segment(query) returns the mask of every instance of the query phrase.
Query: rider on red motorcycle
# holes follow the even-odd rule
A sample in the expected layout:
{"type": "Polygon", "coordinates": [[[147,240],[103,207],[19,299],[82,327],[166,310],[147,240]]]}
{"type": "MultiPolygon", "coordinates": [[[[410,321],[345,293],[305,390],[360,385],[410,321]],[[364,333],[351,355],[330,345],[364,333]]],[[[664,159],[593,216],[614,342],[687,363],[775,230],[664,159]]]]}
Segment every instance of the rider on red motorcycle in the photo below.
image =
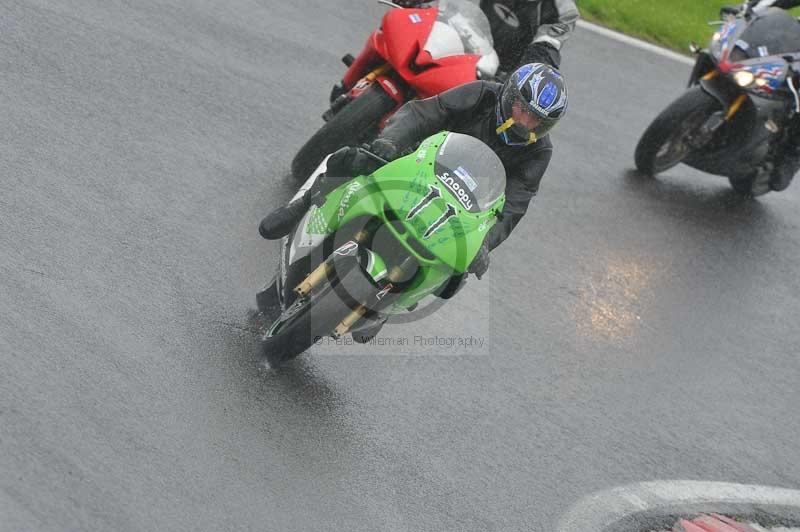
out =
{"type": "MultiPolygon", "coordinates": [[[[528,63],[544,63],[556,68],[560,68],[561,58],[561,49],[566,41],[571,35],[580,16],[575,0],[541,0],[537,1],[525,0],[480,0],[480,7],[489,20],[495,50],[500,60],[498,78],[503,78],[503,72],[511,72],[519,66],[528,63]]],[[[395,4],[408,8],[419,7],[431,0],[395,0],[395,4]]],[[[330,97],[331,102],[346,92],[344,83],[340,82],[333,86],[330,97]]]]}
{"type": "MultiPolygon", "coordinates": [[[[509,72],[524,63],[545,63],[559,69],[561,60],[560,51],[564,43],[570,36],[579,17],[579,12],[574,0],[541,0],[537,1],[523,0],[481,0],[480,5],[490,22],[495,49],[499,56],[501,70],[509,72]]],[[[415,7],[425,2],[419,0],[396,0],[397,4],[406,7],[415,7]]]]}

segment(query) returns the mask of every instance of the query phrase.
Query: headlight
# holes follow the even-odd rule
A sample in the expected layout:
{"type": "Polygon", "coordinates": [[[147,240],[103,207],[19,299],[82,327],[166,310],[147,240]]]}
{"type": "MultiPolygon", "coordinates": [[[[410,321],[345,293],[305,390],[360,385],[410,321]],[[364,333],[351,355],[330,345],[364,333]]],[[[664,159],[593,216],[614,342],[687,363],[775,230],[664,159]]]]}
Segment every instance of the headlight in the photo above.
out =
{"type": "Polygon", "coordinates": [[[719,32],[715,32],[712,37],[712,41],[714,42],[718,42],[721,38],[721,33],[719,32]]]}
{"type": "Polygon", "coordinates": [[[733,76],[734,81],[741,87],[746,87],[752,84],[755,80],[755,76],[750,72],[745,70],[736,72],[733,76]]]}

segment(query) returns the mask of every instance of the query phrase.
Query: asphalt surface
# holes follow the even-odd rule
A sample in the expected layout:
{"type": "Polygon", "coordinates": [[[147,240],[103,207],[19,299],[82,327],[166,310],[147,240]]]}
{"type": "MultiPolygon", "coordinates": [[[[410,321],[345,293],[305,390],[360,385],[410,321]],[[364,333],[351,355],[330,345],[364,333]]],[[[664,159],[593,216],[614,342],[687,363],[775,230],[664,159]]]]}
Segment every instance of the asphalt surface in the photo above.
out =
{"type": "Polygon", "coordinates": [[[277,245],[259,240],[256,222],[293,193],[288,168],[295,149],[318,127],[330,85],[342,75],[341,54],[358,51],[384,9],[372,2],[239,0],[177,4],[153,0],[5,0],[0,7],[0,497],[0,530],[354,530],[552,530],[561,515],[582,496],[617,485],[661,478],[701,479],[795,487],[800,483],[800,377],[798,313],[800,306],[800,185],[756,200],[737,199],[724,180],[679,167],[653,181],[631,173],[634,144],[651,118],[682,90],[688,67],[581,30],[567,46],[564,68],[571,92],[571,111],[554,135],[556,152],[539,197],[510,240],[493,254],[490,273],[425,321],[385,328],[395,345],[350,346],[320,345],[280,372],[260,365],[252,294],[276,267],[277,245]]]}

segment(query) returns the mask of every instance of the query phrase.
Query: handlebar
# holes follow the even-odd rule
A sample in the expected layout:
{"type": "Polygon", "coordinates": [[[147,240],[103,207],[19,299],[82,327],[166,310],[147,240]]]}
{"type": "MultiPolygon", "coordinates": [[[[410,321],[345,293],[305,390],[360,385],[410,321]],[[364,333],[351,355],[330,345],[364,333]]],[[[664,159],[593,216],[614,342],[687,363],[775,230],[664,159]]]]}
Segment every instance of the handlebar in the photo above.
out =
{"type": "Polygon", "coordinates": [[[369,151],[369,145],[365,144],[356,149],[361,153],[367,156],[377,162],[382,166],[390,162],[380,157],[369,151]]]}

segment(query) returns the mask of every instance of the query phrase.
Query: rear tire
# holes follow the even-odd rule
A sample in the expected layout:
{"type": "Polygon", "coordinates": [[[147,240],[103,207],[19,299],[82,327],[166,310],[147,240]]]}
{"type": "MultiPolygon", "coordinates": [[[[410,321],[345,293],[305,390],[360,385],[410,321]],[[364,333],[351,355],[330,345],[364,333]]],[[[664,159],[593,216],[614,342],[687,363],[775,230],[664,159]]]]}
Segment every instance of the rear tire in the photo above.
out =
{"type": "Polygon", "coordinates": [[[380,120],[396,106],[396,102],[385,92],[381,85],[375,83],[367,89],[359,96],[349,103],[320,128],[300,149],[292,161],[292,174],[298,180],[305,181],[319,164],[325,156],[345,146],[356,144],[360,141],[365,140],[365,136],[371,131],[376,128],[380,120]]]}
{"type": "Polygon", "coordinates": [[[680,163],[691,153],[692,149],[687,143],[689,135],[703,124],[713,113],[722,109],[721,104],[700,87],[692,87],[660,113],[645,131],[638,143],[635,152],[636,167],[640,172],[651,175],[666,171],[680,163]]]}

